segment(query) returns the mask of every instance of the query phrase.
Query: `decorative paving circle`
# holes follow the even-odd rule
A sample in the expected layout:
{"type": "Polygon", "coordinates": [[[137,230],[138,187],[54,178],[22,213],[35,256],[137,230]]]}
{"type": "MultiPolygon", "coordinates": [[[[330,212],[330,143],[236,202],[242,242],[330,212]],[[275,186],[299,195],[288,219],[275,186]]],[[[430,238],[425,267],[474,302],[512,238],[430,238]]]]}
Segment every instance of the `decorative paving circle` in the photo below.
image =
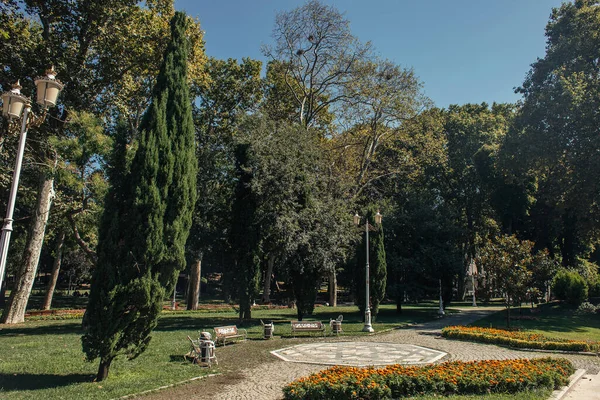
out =
{"type": "Polygon", "coordinates": [[[271,353],[285,361],[302,363],[332,365],[363,366],[377,366],[395,364],[426,364],[435,362],[444,357],[447,353],[424,347],[409,344],[362,342],[337,342],[333,343],[320,343],[302,344],[273,351],[271,353]]]}

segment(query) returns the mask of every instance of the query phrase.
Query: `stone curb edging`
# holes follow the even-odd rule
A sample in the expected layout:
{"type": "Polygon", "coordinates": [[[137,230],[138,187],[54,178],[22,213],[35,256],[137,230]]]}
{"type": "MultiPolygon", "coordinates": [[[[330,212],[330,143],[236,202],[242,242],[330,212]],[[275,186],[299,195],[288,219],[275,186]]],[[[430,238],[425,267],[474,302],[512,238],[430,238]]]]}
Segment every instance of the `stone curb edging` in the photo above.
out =
{"type": "Polygon", "coordinates": [[[130,394],[117,398],[112,400],[119,400],[128,399],[151,393],[170,388],[184,384],[194,381],[202,379],[222,375],[219,373],[214,373],[216,374],[211,374],[200,376],[195,377],[182,381],[167,385],[161,386],[160,387],[136,393],[130,394]]]}
{"type": "Polygon", "coordinates": [[[572,389],[585,373],[587,371],[584,369],[578,369],[570,376],[569,380],[569,384],[561,389],[554,391],[548,400],[560,400],[564,398],[572,389]]]}
{"type": "Polygon", "coordinates": [[[539,352],[543,353],[560,354],[583,355],[584,356],[594,356],[598,357],[600,353],[586,352],[580,352],[572,351],[558,350],[536,349],[521,348],[506,346],[506,347],[511,349],[524,351],[531,352],[539,352]]]}

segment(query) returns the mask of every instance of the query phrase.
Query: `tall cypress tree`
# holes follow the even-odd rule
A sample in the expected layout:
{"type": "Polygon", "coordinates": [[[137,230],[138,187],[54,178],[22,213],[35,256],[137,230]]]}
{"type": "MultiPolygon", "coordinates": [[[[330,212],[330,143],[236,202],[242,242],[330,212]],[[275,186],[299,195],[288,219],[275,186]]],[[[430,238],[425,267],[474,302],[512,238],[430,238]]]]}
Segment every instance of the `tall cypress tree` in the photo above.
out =
{"type": "Polygon", "coordinates": [[[90,361],[100,358],[97,381],[107,378],[111,363],[118,354],[125,354],[130,358],[136,357],[146,349],[150,340],[150,334],[156,325],[165,294],[171,292],[179,271],[185,267],[184,249],[191,224],[191,218],[196,198],[196,174],[197,166],[194,151],[194,131],[187,77],[188,42],[185,33],[188,19],[184,13],[176,12],[171,22],[171,38],[154,89],[151,103],[141,123],[139,146],[131,165],[131,172],[126,174],[123,140],[117,140],[116,160],[119,167],[113,168],[111,178],[112,186],[107,196],[105,211],[100,229],[98,249],[98,264],[93,276],[90,297],[83,322],[84,332],[82,339],[83,350],[90,361]]]}
{"type": "Polygon", "coordinates": [[[240,319],[251,319],[251,304],[258,294],[260,278],[259,235],[259,230],[256,220],[257,199],[251,188],[252,181],[254,177],[251,165],[250,144],[243,143],[237,145],[235,150],[236,166],[238,181],[236,188],[234,201],[232,206],[233,222],[230,235],[232,247],[234,252],[234,266],[229,281],[233,290],[239,299],[240,306],[239,313],[240,319]]]}
{"type": "Polygon", "coordinates": [[[379,225],[378,229],[373,236],[372,240],[373,258],[370,265],[370,295],[371,299],[372,315],[375,319],[379,310],[379,305],[385,296],[386,285],[387,283],[387,267],[384,243],[384,236],[383,227],[379,225]]]}

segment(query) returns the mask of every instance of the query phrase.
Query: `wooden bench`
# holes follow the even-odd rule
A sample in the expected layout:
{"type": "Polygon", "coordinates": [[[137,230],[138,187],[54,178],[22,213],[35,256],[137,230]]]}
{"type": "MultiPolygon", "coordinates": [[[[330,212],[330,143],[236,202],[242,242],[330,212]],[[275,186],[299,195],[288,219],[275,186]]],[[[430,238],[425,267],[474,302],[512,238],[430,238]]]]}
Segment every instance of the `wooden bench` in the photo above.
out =
{"type": "Polygon", "coordinates": [[[323,332],[323,336],[325,336],[325,326],[319,321],[291,321],[291,330],[294,337],[296,332],[323,332]]]}
{"type": "Polygon", "coordinates": [[[225,346],[227,339],[239,339],[246,340],[247,335],[247,331],[244,329],[239,329],[234,325],[230,326],[215,327],[214,330],[215,335],[215,344],[219,345],[220,341],[225,346]]]}

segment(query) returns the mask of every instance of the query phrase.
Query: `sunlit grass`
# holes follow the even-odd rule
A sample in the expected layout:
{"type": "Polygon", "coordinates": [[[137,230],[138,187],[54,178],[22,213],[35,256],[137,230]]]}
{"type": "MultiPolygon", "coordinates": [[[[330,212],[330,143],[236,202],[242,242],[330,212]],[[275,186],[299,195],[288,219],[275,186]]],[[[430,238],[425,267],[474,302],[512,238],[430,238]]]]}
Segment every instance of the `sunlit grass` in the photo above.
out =
{"type": "MultiPolygon", "coordinates": [[[[236,324],[247,329],[251,340],[261,339],[263,331],[259,319],[274,321],[276,327],[275,336],[290,337],[290,320],[296,320],[296,310],[285,308],[264,310],[253,310],[251,321],[239,325],[237,313],[233,310],[224,312],[163,312],[148,349],[136,359],[129,361],[122,357],[113,362],[108,380],[98,383],[93,382],[98,366],[97,362],[89,363],[84,360],[80,339],[82,333],[80,319],[31,321],[18,325],[4,325],[0,327],[0,399],[111,399],[183,381],[198,376],[218,372],[219,367],[210,370],[185,362],[182,356],[189,350],[187,335],[197,339],[199,331],[210,330],[216,326],[236,324]]],[[[376,331],[394,328],[411,323],[426,321],[435,317],[436,307],[405,307],[402,314],[395,314],[395,306],[387,305],[382,307],[380,315],[374,325],[376,331]]],[[[343,335],[363,335],[361,315],[355,306],[323,307],[315,308],[315,313],[304,319],[324,321],[330,335],[329,320],[343,314],[343,335]]],[[[263,341],[238,345],[235,350],[253,352],[255,348],[262,353],[249,356],[256,358],[269,351],[257,345],[263,341]]],[[[316,337],[320,334],[304,333],[297,336],[316,337]]],[[[269,344],[281,346],[286,344],[278,341],[269,344]]]]}
{"type": "MultiPolygon", "coordinates": [[[[532,314],[530,307],[524,307],[520,310],[516,309],[511,310],[511,315],[519,319],[511,319],[511,328],[518,328],[545,335],[551,337],[575,340],[600,341],[600,314],[591,314],[579,315],[575,313],[575,309],[558,303],[551,303],[537,307],[532,314]]],[[[502,328],[506,328],[506,312],[502,311],[479,320],[472,324],[473,326],[502,328]]]]}

